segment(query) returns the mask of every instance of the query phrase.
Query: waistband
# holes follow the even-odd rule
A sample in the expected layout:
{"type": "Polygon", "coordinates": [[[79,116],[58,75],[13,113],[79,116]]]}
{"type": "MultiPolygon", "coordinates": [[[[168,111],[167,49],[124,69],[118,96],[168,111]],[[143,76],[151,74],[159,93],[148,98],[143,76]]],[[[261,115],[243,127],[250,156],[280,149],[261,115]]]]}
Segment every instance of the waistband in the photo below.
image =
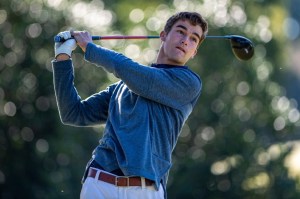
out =
{"type": "Polygon", "coordinates": [[[113,174],[91,167],[90,166],[87,177],[91,177],[104,182],[112,184],[116,186],[122,186],[120,187],[129,186],[142,186],[140,187],[152,186],[154,185],[154,181],[147,179],[143,177],[131,176],[133,177],[123,176],[117,176],[113,174]]]}

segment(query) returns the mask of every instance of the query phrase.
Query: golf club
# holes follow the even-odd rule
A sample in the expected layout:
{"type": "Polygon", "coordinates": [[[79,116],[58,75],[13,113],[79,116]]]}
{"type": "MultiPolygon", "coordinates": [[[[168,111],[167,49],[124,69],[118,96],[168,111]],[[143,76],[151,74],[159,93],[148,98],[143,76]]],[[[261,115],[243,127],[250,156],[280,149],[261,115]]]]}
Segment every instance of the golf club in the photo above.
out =
{"type": "MultiPolygon", "coordinates": [[[[245,37],[237,35],[226,35],[224,36],[206,36],[206,39],[227,39],[230,41],[232,50],[234,55],[240,60],[249,60],[254,54],[254,46],[252,42],[252,41],[245,37]]],[[[132,36],[120,35],[117,35],[113,36],[92,36],[92,40],[96,40],[125,39],[157,39],[161,37],[157,36],[132,36]]],[[[54,37],[54,41],[57,42],[63,42],[65,38],[60,37],[58,35],[54,37]]]]}

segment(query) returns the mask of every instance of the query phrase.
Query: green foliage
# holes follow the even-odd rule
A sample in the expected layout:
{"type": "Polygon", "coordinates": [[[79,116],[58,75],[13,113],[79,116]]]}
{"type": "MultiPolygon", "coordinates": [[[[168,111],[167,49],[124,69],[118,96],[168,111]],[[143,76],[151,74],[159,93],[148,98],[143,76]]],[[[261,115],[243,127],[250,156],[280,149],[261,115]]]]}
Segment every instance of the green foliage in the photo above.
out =
{"type": "MultiPolygon", "coordinates": [[[[173,13],[182,10],[200,11],[209,21],[209,35],[241,34],[254,41],[256,50],[254,58],[248,62],[238,61],[231,52],[229,42],[225,40],[207,40],[200,47],[197,56],[187,64],[202,77],[203,91],[196,107],[183,129],[173,156],[173,164],[168,185],[168,194],[170,198],[249,198],[299,198],[299,184],[296,174],[292,175],[288,160],[292,163],[293,146],[298,146],[286,140],[293,140],[299,121],[297,102],[285,96],[285,89],[279,82],[282,76],[286,58],[280,50],[286,41],[279,26],[287,14],[281,1],[221,1],[217,0],[205,1],[187,1],[181,0],[167,1],[99,0],[87,1],[17,0],[5,1],[1,0],[0,6],[0,198],[78,198],[81,186],[80,182],[85,166],[103,130],[102,126],[91,128],[77,128],[63,125],[59,119],[52,82],[53,36],[59,32],[70,28],[89,31],[96,35],[125,34],[157,35],[162,30],[165,20],[173,13]]],[[[76,86],[83,99],[105,87],[116,79],[101,69],[83,61],[83,54],[78,48],[73,55],[76,77],[76,86]]],[[[155,61],[155,54],[160,41],[150,40],[148,41],[102,41],[98,44],[117,50],[145,64],[155,61]]]]}

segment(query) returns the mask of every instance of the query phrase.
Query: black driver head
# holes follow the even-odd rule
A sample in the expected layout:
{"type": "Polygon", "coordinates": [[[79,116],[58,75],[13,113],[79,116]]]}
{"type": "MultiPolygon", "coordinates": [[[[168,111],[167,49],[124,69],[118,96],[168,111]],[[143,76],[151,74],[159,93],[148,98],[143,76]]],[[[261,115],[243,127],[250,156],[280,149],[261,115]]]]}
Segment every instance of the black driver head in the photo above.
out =
{"type": "Polygon", "coordinates": [[[230,41],[232,50],[235,56],[241,60],[248,60],[253,57],[254,53],[254,46],[252,42],[247,38],[237,35],[230,35],[230,41]]]}

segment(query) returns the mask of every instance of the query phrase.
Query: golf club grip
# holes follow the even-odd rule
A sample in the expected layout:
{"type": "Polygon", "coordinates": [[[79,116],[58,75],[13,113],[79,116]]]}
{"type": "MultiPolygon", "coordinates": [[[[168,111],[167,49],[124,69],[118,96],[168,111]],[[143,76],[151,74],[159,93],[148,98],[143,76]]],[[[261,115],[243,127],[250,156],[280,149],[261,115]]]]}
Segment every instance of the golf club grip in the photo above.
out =
{"type": "MultiPolygon", "coordinates": [[[[107,40],[124,39],[157,39],[161,37],[159,36],[128,36],[116,35],[114,36],[92,36],[92,40],[107,40]]],[[[54,42],[62,42],[67,41],[64,38],[58,35],[57,34],[54,38],[54,42]]]]}
{"type": "MultiPolygon", "coordinates": [[[[64,42],[67,40],[62,37],[58,35],[57,34],[54,38],[54,42],[64,42]]],[[[92,40],[100,40],[100,36],[92,36],[92,40]]],[[[69,38],[71,39],[75,38],[73,37],[69,38]]]]}

